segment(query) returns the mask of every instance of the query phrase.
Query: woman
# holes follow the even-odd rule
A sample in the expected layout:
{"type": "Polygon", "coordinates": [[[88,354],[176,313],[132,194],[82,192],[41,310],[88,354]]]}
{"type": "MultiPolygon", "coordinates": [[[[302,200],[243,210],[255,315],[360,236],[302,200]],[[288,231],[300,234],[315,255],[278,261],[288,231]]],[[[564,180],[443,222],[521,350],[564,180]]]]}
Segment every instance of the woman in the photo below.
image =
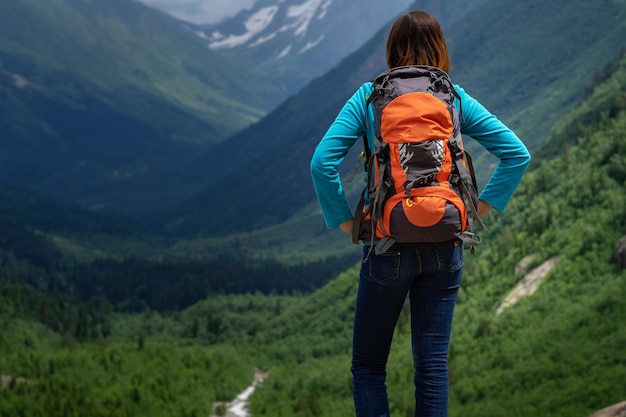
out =
{"type": "MultiPolygon", "coordinates": [[[[458,241],[430,245],[410,246],[396,244],[393,249],[379,255],[364,246],[354,323],[352,368],[354,402],[357,417],[370,416],[375,417],[390,416],[385,383],[386,366],[395,326],[407,295],[410,300],[412,340],[415,375],[415,416],[447,416],[448,400],[448,381],[447,358],[454,306],[460,284],[463,264],[463,245],[458,241]]],[[[315,150],[311,163],[312,179],[328,229],[338,227],[349,235],[352,231],[353,214],[344,194],[337,168],[357,139],[367,134],[370,149],[374,149],[374,110],[366,105],[373,83],[367,82],[347,101],[315,150]]],[[[525,171],[530,159],[527,149],[515,134],[460,87],[455,86],[462,102],[462,133],[472,137],[499,159],[499,163],[479,197],[478,214],[481,218],[493,207],[500,211],[504,210],[525,171]]],[[[388,37],[386,50],[387,66],[391,68],[410,65],[430,65],[449,72],[450,61],[442,29],[434,17],[422,11],[413,11],[400,16],[393,25],[388,37]]]]}

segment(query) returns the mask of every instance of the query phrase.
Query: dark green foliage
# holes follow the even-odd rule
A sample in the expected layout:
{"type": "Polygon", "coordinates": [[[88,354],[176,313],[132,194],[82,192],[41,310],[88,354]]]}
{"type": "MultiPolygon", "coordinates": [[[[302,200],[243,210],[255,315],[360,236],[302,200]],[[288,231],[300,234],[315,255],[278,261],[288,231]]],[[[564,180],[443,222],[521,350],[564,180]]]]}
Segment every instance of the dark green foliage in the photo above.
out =
{"type": "MultiPolygon", "coordinates": [[[[236,251],[217,252],[213,257],[205,259],[179,258],[152,260],[137,258],[115,259],[107,258],[79,264],[67,258],[64,265],[62,258],[52,258],[58,253],[51,244],[26,257],[30,252],[23,255],[0,251],[0,282],[21,282],[45,291],[66,293],[86,301],[94,298],[103,297],[122,311],[139,312],[149,308],[161,311],[172,311],[184,308],[212,294],[259,292],[267,294],[302,292],[309,293],[325,284],[335,271],[344,269],[355,261],[353,256],[335,257],[312,261],[287,264],[271,259],[252,259],[242,252],[235,256],[236,251]],[[50,256],[49,264],[37,265],[41,255],[50,256]]],[[[25,233],[27,239],[33,238],[36,243],[47,243],[45,238],[25,233]]],[[[28,245],[29,240],[20,239],[17,243],[24,243],[29,250],[41,249],[36,246],[28,245]]]]}
{"type": "Polygon", "coordinates": [[[241,386],[247,383],[252,377],[252,367],[234,348],[222,347],[178,347],[172,344],[151,343],[147,341],[144,349],[138,350],[132,345],[120,344],[105,347],[89,346],[76,346],[71,349],[5,356],[0,359],[0,368],[15,375],[23,375],[25,382],[14,384],[0,391],[0,415],[13,416],[129,416],[208,416],[215,401],[223,401],[234,397],[241,386]]]}
{"type": "MultiPolygon", "coordinates": [[[[254,333],[267,331],[267,325],[278,312],[296,302],[298,298],[260,295],[217,297],[205,301],[179,314],[162,316],[155,312],[131,315],[106,313],[111,327],[105,338],[102,334],[90,342],[76,340],[70,332],[59,332],[56,336],[49,329],[32,320],[34,303],[54,298],[14,285],[11,293],[6,285],[0,296],[0,375],[13,377],[9,386],[0,390],[0,415],[51,416],[203,416],[209,415],[215,402],[230,401],[251,381],[258,358],[255,354],[254,333]],[[193,327],[211,317],[222,322],[220,335],[198,325],[194,335],[193,327]]],[[[80,316],[81,312],[67,311],[62,314],[80,316]]],[[[65,304],[72,308],[79,307],[80,303],[65,304]]]]}
{"type": "MultiPolygon", "coordinates": [[[[9,223],[19,224],[22,228],[30,230],[45,230],[48,234],[77,235],[93,234],[125,236],[148,232],[150,229],[147,222],[128,215],[91,210],[62,201],[37,192],[13,185],[0,183],[0,228],[13,227],[9,223]]],[[[14,240],[13,244],[17,246],[22,244],[14,240]]]]}
{"type": "MultiPolygon", "coordinates": [[[[0,312],[11,318],[28,319],[34,320],[55,332],[80,341],[95,340],[108,336],[110,332],[110,321],[113,310],[111,303],[103,298],[95,297],[84,303],[74,297],[58,293],[48,295],[35,289],[30,286],[19,283],[9,283],[0,279],[0,298],[3,304],[0,312]]],[[[0,346],[2,341],[0,336],[0,346]]]]}
{"type": "Polygon", "coordinates": [[[4,209],[0,203],[0,252],[10,252],[10,258],[27,260],[34,267],[49,270],[53,269],[56,263],[56,259],[59,255],[58,251],[50,241],[44,236],[37,234],[30,230],[11,213],[4,209]]]}

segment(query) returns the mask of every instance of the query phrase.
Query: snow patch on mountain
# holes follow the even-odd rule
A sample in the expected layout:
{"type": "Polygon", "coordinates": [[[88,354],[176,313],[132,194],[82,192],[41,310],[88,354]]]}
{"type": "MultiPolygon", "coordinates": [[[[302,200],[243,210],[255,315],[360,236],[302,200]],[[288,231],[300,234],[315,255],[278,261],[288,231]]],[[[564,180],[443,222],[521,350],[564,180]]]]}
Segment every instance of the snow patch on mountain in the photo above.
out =
{"type": "Polygon", "coordinates": [[[314,41],[313,42],[309,42],[297,53],[301,54],[307,51],[308,50],[313,48],[323,41],[324,37],[324,35],[320,35],[320,37],[314,41]]]}
{"type": "Polygon", "coordinates": [[[281,51],[278,55],[278,57],[279,59],[283,57],[288,55],[292,48],[292,45],[289,45],[281,51]]]}
{"type": "Polygon", "coordinates": [[[287,17],[294,18],[294,22],[291,26],[297,29],[293,32],[296,36],[305,35],[310,22],[314,16],[321,3],[321,0],[310,0],[302,4],[288,7],[287,17]]]}
{"type": "Polygon", "coordinates": [[[230,48],[244,44],[266,29],[271,23],[279,9],[279,6],[269,6],[261,9],[251,15],[244,23],[245,29],[248,31],[239,35],[232,35],[226,36],[218,31],[212,32],[212,38],[216,40],[212,42],[208,45],[212,49],[230,48]]]}
{"type": "MultiPolygon", "coordinates": [[[[299,4],[285,4],[283,0],[272,6],[262,7],[252,13],[243,23],[244,33],[233,33],[225,34],[217,29],[207,36],[210,40],[209,45],[210,49],[229,49],[240,46],[254,47],[275,38],[281,33],[289,33],[296,37],[304,39],[313,19],[322,20],[327,14],[333,0],[307,0],[299,4]],[[276,17],[282,13],[283,18],[279,19],[276,17]]],[[[299,49],[299,53],[305,52],[319,44],[323,39],[323,35],[312,41],[308,41],[305,46],[299,49]]],[[[286,56],[292,48],[286,47],[278,56],[286,56]]]]}
{"type": "Polygon", "coordinates": [[[257,46],[272,39],[276,37],[277,33],[275,32],[268,35],[269,36],[264,36],[257,39],[257,40],[250,44],[251,49],[252,48],[257,46]]]}
{"type": "Polygon", "coordinates": [[[327,0],[321,7],[321,11],[318,17],[319,20],[321,20],[325,17],[332,2],[331,0],[327,0]]]}
{"type": "MultiPolygon", "coordinates": [[[[378,28],[374,25],[383,26],[408,8],[415,0],[396,0],[389,2],[374,0],[256,0],[250,8],[243,9],[232,18],[213,24],[197,25],[191,30],[204,32],[198,35],[209,48],[218,51],[226,56],[265,71],[273,71],[281,75],[285,88],[290,91],[297,91],[312,79],[326,72],[372,37],[378,28]]],[[[438,4],[439,0],[426,0],[438,4]]]]}

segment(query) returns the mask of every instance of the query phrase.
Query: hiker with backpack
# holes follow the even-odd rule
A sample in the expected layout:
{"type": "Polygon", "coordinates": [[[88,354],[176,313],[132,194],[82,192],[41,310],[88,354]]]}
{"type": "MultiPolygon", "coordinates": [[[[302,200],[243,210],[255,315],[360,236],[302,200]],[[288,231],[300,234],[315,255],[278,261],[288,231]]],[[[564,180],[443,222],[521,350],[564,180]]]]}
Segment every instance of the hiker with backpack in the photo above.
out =
{"type": "Polygon", "coordinates": [[[482,228],[482,218],[492,207],[503,212],[531,160],[529,152],[518,137],[475,99],[449,80],[450,61],[441,25],[433,16],[423,11],[414,11],[401,15],[392,26],[386,44],[387,70],[373,81],[364,83],[345,104],[316,148],[311,161],[311,172],[314,186],[327,228],[338,228],[353,236],[353,241],[364,245],[354,320],[352,366],[354,404],[357,417],[375,417],[390,416],[385,382],[387,361],[395,327],[407,295],[410,301],[412,343],[415,374],[415,416],[448,416],[448,380],[447,357],[454,307],[461,280],[464,248],[472,248],[481,241],[476,233],[482,228]],[[347,153],[363,137],[367,177],[362,198],[354,214],[346,199],[338,170],[347,153]],[[483,191],[478,194],[469,153],[464,150],[461,134],[470,136],[500,160],[483,191]]]}

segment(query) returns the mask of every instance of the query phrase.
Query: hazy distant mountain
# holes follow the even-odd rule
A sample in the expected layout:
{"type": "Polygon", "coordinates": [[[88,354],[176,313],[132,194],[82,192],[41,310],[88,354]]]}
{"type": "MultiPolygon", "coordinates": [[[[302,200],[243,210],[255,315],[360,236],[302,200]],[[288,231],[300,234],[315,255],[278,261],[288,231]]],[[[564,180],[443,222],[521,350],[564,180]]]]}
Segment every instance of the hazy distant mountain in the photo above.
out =
{"type": "Polygon", "coordinates": [[[366,0],[258,0],[251,10],[243,10],[235,16],[216,25],[204,26],[199,34],[205,38],[211,49],[227,52],[231,56],[244,59],[252,65],[279,74],[289,90],[294,92],[311,79],[328,71],[347,55],[357,49],[371,37],[374,32],[408,8],[413,0],[398,0],[390,1],[366,0]]]}
{"type": "Polygon", "coordinates": [[[32,188],[66,200],[92,207],[128,210],[150,207],[169,200],[168,194],[157,191],[159,182],[170,175],[172,169],[238,130],[259,119],[283,99],[286,94],[274,81],[209,49],[204,42],[189,33],[182,23],[162,13],[131,0],[33,0],[29,1],[3,0],[0,4],[0,180],[32,188]]]}

